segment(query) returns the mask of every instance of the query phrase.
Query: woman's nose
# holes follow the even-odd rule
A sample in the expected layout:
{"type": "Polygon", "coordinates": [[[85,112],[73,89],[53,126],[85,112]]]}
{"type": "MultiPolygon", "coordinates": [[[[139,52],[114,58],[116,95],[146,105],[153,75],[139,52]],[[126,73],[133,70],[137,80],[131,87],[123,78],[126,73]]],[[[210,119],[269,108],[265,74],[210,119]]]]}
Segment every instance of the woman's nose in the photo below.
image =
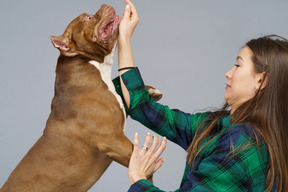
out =
{"type": "Polygon", "coordinates": [[[226,79],[230,79],[231,77],[231,70],[225,73],[225,77],[226,79]]]}

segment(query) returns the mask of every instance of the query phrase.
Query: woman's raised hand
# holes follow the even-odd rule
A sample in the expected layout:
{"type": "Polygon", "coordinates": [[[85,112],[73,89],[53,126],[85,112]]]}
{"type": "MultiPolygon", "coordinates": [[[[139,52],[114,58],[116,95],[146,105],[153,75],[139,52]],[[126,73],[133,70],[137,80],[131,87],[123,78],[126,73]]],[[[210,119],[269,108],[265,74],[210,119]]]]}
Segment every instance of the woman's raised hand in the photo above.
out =
{"type": "Polygon", "coordinates": [[[153,175],[154,172],[158,170],[161,166],[163,164],[164,158],[159,158],[160,156],[163,152],[166,146],[167,142],[166,138],[164,137],[159,147],[157,149],[158,143],[159,145],[159,140],[157,136],[153,136],[153,140],[151,145],[150,147],[151,140],[151,136],[149,132],[146,136],[146,138],[145,143],[141,149],[139,149],[139,145],[138,134],[136,133],[134,137],[134,147],[132,155],[130,160],[128,172],[128,176],[131,183],[132,184],[133,184],[139,180],[144,179],[146,179],[153,175]]]}
{"type": "Polygon", "coordinates": [[[130,43],[130,40],[133,33],[139,21],[139,18],[135,7],[130,0],[125,0],[126,5],[127,3],[125,10],[123,14],[123,17],[120,23],[119,30],[118,44],[121,45],[121,43],[130,43]]]}

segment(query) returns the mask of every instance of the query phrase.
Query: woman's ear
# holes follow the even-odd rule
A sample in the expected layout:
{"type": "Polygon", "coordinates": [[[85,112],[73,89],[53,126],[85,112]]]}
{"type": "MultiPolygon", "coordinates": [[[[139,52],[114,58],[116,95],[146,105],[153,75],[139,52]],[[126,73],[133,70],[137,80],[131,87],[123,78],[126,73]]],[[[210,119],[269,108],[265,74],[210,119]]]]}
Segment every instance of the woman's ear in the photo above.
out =
{"type": "Polygon", "coordinates": [[[268,82],[268,74],[265,72],[263,72],[259,74],[258,79],[258,83],[257,81],[258,84],[258,86],[259,88],[262,83],[261,90],[265,88],[268,82]]]}

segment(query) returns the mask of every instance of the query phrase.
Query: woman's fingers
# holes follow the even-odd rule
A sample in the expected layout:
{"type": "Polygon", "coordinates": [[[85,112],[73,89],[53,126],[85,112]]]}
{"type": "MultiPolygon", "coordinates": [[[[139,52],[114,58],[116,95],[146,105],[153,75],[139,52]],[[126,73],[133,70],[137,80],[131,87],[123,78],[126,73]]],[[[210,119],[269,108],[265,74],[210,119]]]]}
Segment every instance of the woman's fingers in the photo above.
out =
{"type": "Polygon", "coordinates": [[[163,158],[159,159],[156,163],[154,168],[154,172],[153,173],[157,171],[162,165],[165,159],[163,158]]]}
{"type": "Polygon", "coordinates": [[[136,9],[136,8],[133,3],[129,0],[124,0],[127,5],[129,5],[130,9],[131,9],[131,13],[134,14],[136,15],[134,16],[138,16],[136,9]]]}
{"type": "Polygon", "coordinates": [[[134,150],[135,152],[139,151],[139,142],[138,133],[136,132],[134,136],[134,150]]]}
{"type": "Polygon", "coordinates": [[[127,5],[125,8],[123,15],[123,19],[130,18],[131,13],[130,6],[127,5]]]}
{"type": "Polygon", "coordinates": [[[163,152],[165,149],[167,144],[167,140],[166,137],[163,137],[163,138],[160,145],[156,151],[155,154],[159,159],[159,157],[163,152]]]}
{"type": "MultiPolygon", "coordinates": [[[[159,141],[156,141],[155,144],[157,143],[157,144],[154,150],[152,151],[152,146],[151,148],[151,152],[153,152],[151,155],[150,159],[149,157],[149,163],[148,161],[149,166],[153,164],[154,163],[156,163],[156,166],[158,161],[160,165],[160,166],[158,165],[159,166],[155,171],[161,166],[163,162],[163,160],[159,162],[159,160],[158,160],[160,156],[163,152],[165,149],[167,144],[167,140],[166,137],[164,137],[161,142],[160,146],[156,149],[157,145],[158,145],[158,142],[159,141]]],[[[158,140],[158,138],[157,136],[154,136],[154,141],[153,142],[155,141],[155,139],[158,140]]]]}
{"type": "Polygon", "coordinates": [[[153,152],[151,153],[155,152],[156,149],[159,143],[159,140],[157,136],[153,136],[153,141],[151,146],[149,150],[149,152],[153,152]]]}
{"type": "Polygon", "coordinates": [[[142,150],[145,151],[147,151],[149,148],[151,141],[151,135],[149,132],[146,134],[146,138],[143,147],[142,145],[142,150]]]}

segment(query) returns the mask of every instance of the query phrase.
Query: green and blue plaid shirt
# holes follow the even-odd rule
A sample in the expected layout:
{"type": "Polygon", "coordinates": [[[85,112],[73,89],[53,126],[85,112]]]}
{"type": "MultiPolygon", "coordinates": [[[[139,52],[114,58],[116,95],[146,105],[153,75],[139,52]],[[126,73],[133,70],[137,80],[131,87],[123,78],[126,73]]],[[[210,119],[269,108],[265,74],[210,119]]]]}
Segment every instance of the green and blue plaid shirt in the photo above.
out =
{"type": "MultiPolygon", "coordinates": [[[[218,125],[203,142],[200,147],[204,146],[210,139],[216,136],[209,145],[204,148],[198,156],[193,169],[186,163],[186,166],[180,187],[177,191],[223,191],[227,192],[246,191],[264,191],[265,187],[265,181],[269,159],[268,153],[265,143],[260,141],[260,144],[256,144],[253,138],[253,132],[250,126],[241,124],[235,125],[230,125],[230,115],[222,117],[218,122],[218,125]],[[234,149],[233,155],[229,153],[234,149]]],[[[185,150],[190,146],[196,130],[201,123],[209,117],[210,112],[191,114],[187,113],[161,105],[149,97],[149,94],[145,87],[138,68],[134,68],[124,73],[121,77],[130,94],[130,109],[125,106],[127,111],[131,118],[138,121],[150,129],[165,137],[180,146],[185,150]]],[[[129,192],[141,192],[139,191],[151,192],[162,191],[147,180],[139,180],[130,187],[129,192]]],[[[113,80],[117,93],[123,97],[119,77],[113,80]]]]}

